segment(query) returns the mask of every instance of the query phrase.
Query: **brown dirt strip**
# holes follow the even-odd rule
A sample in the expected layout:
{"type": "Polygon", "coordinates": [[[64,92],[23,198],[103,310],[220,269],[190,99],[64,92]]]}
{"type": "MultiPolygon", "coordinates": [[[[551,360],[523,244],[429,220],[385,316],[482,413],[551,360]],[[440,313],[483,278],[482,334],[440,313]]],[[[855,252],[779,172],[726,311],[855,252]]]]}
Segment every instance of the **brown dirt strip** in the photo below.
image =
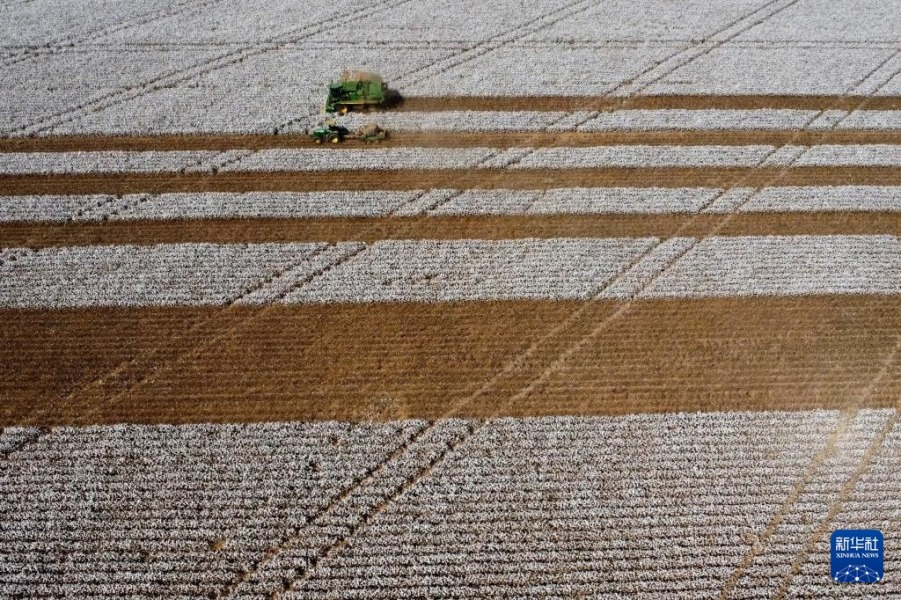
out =
{"type": "Polygon", "coordinates": [[[547,189],[563,187],[730,187],[737,185],[760,187],[773,184],[814,186],[845,185],[901,185],[901,169],[894,167],[727,167],[519,169],[342,170],[299,172],[227,172],[215,174],[199,173],[107,173],[43,175],[39,174],[0,175],[0,195],[69,194],[114,194],[182,192],[322,191],[410,190],[436,188],[479,189],[547,189]]]}
{"type": "MultiPolygon", "coordinates": [[[[901,328],[901,304],[897,297],[866,296],[636,301],[532,393],[513,402],[509,400],[559,356],[559,347],[569,347],[624,305],[617,301],[593,301],[576,326],[507,373],[475,402],[461,403],[522,351],[560,324],[583,303],[530,301],[438,304],[302,305],[261,308],[231,307],[227,317],[194,336],[184,334],[218,308],[119,308],[72,310],[0,310],[0,426],[19,424],[53,425],[127,422],[162,423],[284,420],[434,418],[456,410],[463,416],[603,415],[642,412],[842,408],[881,370],[901,328]],[[111,369],[150,349],[156,352],[157,371],[116,397],[72,393],[82,381],[105,377],[111,369]]],[[[865,406],[893,406],[899,400],[881,392],[898,388],[901,366],[894,361],[865,406]]],[[[102,384],[114,390],[115,377],[102,384]]]]}
{"type": "Polygon", "coordinates": [[[241,149],[255,150],[281,148],[373,149],[388,147],[436,147],[451,148],[484,147],[504,148],[517,147],[584,147],[614,145],[678,145],[685,146],[708,145],[776,145],[795,144],[806,145],[829,144],[845,145],[856,144],[901,144],[901,131],[855,130],[792,131],[788,130],[688,130],[680,131],[528,132],[391,132],[388,139],[378,145],[350,139],[339,145],[318,146],[303,134],[257,135],[153,135],[131,136],[76,136],[21,138],[0,138],[0,152],[139,151],[213,150],[222,151],[241,149]]]}
{"type": "MultiPolygon", "coordinates": [[[[43,223],[0,223],[0,238],[4,246],[37,248],[81,245],[185,243],[189,242],[230,243],[375,241],[389,239],[499,239],[577,237],[637,237],[706,236],[724,217],[717,214],[651,215],[645,214],[609,215],[567,215],[517,215],[300,219],[232,219],[43,223]]],[[[717,235],[732,236],[767,235],[827,235],[880,234],[901,235],[901,213],[834,212],[796,213],[738,213],[717,230],[717,235]]]]}
{"type": "Polygon", "coordinates": [[[654,96],[619,97],[601,96],[547,96],[525,97],[500,96],[494,97],[409,97],[392,106],[391,110],[426,112],[465,111],[606,111],[620,109],[741,109],[855,110],[901,110],[901,96],[849,96],[721,95],[661,95],[654,96]]]}

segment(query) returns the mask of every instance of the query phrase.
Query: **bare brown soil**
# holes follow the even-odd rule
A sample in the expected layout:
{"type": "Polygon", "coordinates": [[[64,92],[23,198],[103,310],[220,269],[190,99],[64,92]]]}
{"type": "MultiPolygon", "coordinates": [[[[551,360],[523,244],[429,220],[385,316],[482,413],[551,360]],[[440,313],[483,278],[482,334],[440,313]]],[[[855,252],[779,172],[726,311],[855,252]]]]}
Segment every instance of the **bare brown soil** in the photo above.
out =
{"type": "Polygon", "coordinates": [[[79,245],[185,243],[190,242],[227,243],[375,241],[387,239],[502,239],[570,237],[639,237],[706,236],[712,231],[724,236],[776,235],[901,234],[901,213],[836,212],[796,213],[742,213],[725,216],[716,214],[682,215],[614,214],[514,215],[298,219],[228,219],[43,223],[0,223],[0,238],[6,246],[35,248],[79,245]]]}
{"type": "Polygon", "coordinates": [[[33,311],[0,310],[0,423],[49,425],[127,422],[237,422],[294,419],[379,420],[412,417],[527,415],[606,415],[648,411],[800,409],[895,405],[901,365],[895,360],[878,381],[877,393],[864,394],[897,345],[901,322],[901,302],[895,297],[746,298],[620,302],[533,302],[355,305],[33,311]],[[568,360],[555,364],[563,353],[571,353],[568,360]]]}
{"type": "Polygon", "coordinates": [[[738,184],[755,187],[770,185],[901,185],[901,169],[893,167],[742,167],[734,168],[711,167],[662,168],[492,169],[364,170],[257,173],[253,172],[195,173],[80,174],[52,175],[0,175],[0,195],[65,194],[112,194],[180,192],[245,192],[249,191],[406,190],[437,188],[482,189],[548,189],[562,187],[731,187],[738,184]]]}
{"type": "MultiPolygon", "coordinates": [[[[450,148],[483,147],[507,148],[514,147],[584,147],[614,145],[679,145],[686,146],[709,145],[773,145],[798,144],[805,145],[828,144],[901,144],[901,131],[877,130],[824,130],[820,131],[728,130],[717,131],[687,130],[683,131],[518,132],[391,132],[388,139],[378,144],[364,143],[350,138],[340,145],[327,145],[327,149],[375,149],[389,147],[439,147],[450,148]]],[[[320,148],[304,134],[252,135],[203,134],[199,135],[85,136],[69,136],[22,138],[0,138],[0,152],[137,151],[215,150],[220,151],[241,149],[254,150],[281,148],[320,148]]]]}
{"type": "Polygon", "coordinates": [[[522,97],[503,96],[491,97],[409,97],[392,106],[390,110],[439,112],[458,110],[499,111],[575,111],[580,110],[603,111],[627,108],[634,109],[774,109],[826,110],[830,109],[849,110],[855,109],[876,110],[888,110],[901,109],[901,98],[889,96],[844,96],[726,95],[662,95],[656,96],[621,97],[601,96],[544,96],[522,97]]]}

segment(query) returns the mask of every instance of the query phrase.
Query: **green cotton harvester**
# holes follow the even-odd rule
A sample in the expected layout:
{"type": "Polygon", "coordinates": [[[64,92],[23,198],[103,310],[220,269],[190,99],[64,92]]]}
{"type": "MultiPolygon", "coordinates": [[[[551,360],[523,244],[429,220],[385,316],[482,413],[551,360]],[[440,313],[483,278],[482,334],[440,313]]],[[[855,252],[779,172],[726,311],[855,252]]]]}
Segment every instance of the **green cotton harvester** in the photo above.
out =
{"type": "Polygon", "coordinates": [[[325,108],[326,113],[334,113],[345,114],[350,110],[378,106],[384,103],[388,94],[388,88],[380,76],[374,73],[363,71],[345,71],[341,76],[340,81],[328,84],[328,95],[325,108]]]}

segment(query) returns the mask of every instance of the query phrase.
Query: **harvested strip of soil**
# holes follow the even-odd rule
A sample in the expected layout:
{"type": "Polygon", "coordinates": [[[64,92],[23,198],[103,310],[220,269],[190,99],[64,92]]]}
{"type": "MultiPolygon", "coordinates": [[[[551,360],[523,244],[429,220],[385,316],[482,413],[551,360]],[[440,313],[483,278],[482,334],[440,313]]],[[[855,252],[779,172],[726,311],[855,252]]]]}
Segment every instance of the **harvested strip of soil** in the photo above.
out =
{"type": "MultiPolygon", "coordinates": [[[[36,248],[83,245],[184,243],[193,242],[227,243],[376,241],[388,239],[495,239],[578,237],[667,237],[675,235],[703,237],[723,221],[722,214],[566,214],[562,215],[510,215],[356,218],[284,219],[233,219],[40,223],[0,223],[0,237],[4,246],[36,248]]],[[[717,231],[717,235],[734,236],[769,235],[825,235],[882,234],[901,235],[901,212],[782,212],[778,213],[736,213],[717,231]]]]}
{"type": "MultiPolygon", "coordinates": [[[[901,130],[819,130],[803,131],[781,130],[687,130],[678,131],[506,132],[416,132],[392,131],[388,139],[376,144],[349,139],[342,144],[328,145],[328,149],[403,147],[442,147],[451,148],[484,147],[502,148],[517,147],[577,147],[615,145],[764,145],[871,144],[901,144],[901,130]]],[[[123,151],[189,151],[318,147],[304,134],[259,135],[225,134],[204,135],[78,136],[22,138],[0,138],[0,153],[19,152],[123,151]]]]}
{"type": "Polygon", "coordinates": [[[763,109],[833,110],[888,110],[901,109],[901,96],[837,96],[733,95],[662,95],[630,97],[592,96],[482,97],[408,97],[391,107],[391,110],[429,112],[460,110],[499,111],[575,111],[579,110],[600,111],[619,109],[730,109],[748,110],[763,109]]]}
{"type": "MultiPolygon", "coordinates": [[[[240,422],[274,420],[381,420],[416,417],[433,418],[452,413],[468,416],[599,415],[641,412],[843,408],[873,379],[896,344],[901,324],[901,303],[893,296],[827,296],[815,297],[637,301],[569,359],[533,393],[512,402],[513,397],[545,371],[557,357],[624,306],[620,301],[592,301],[576,322],[541,341],[580,306],[581,302],[504,302],[244,307],[193,309],[0,310],[0,425],[23,424],[53,425],[128,422],[240,422]],[[122,374],[140,353],[153,350],[153,369],[135,385],[121,386],[110,370],[118,364],[122,374]],[[472,394],[533,343],[535,350],[476,398],[472,394]],[[99,377],[105,394],[77,390],[99,377]],[[200,330],[193,327],[206,318],[210,325],[200,330]]],[[[865,401],[867,406],[891,406],[901,372],[897,360],[865,401]]]]}
{"type": "Polygon", "coordinates": [[[339,170],[331,171],[277,172],[163,173],[116,173],[37,175],[0,175],[0,195],[165,193],[172,192],[320,191],[417,190],[433,188],[480,189],[547,189],[565,187],[710,187],[727,188],[739,184],[746,187],[762,187],[774,185],[803,186],[868,185],[901,185],[901,169],[894,167],[715,167],[516,169],[339,170]]]}

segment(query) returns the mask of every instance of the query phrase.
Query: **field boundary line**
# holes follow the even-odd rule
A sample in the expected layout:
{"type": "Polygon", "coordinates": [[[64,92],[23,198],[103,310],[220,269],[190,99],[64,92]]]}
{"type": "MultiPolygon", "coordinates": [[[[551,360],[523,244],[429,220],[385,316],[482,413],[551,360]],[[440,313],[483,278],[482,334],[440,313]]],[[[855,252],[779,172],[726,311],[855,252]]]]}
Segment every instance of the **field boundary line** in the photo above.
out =
{"type": "Polygon", "coordinates": [[[794,506],[814,477],[818,469],[823,465],[825,461],[837,452],[839,440],[845,436],[857,412],[857,409],[849,408],[841,412],[837,424],[827,439],[825,444],[809,463],[801,478],[786,498],[778,511],[774,513],[763,532],[756,538],[738,566],[724,584],[719,595],[720,600],[726,600],[744,575],[747,568],[751,566],[758,556],[766,547],[767,542],[794,506]]]}
{"type": "Polygon", "coordinates": [[[896,408],[876,435],[856,468],[843,484],[836,499],[831,505],[826,515],[808,539],[801,551],[795,556],[788,574],[784,576],[775,596],[775,600],[782,600],[786,597],[792,582],[811,555],[816,545],[829,528],[839,514],[844,503],[856,487],[860,479],[883,448],[885,440],[899,421],[899,414],[896,408]]]}
{"type": "MultiPolygon", "coordinates": [[[[382,461],[367,470],[359,480],[352,482],[297,529],[302,529],[308,526],[348,499],[355,490],[368,485],[383,471],[388,468],[388,464],[401,457],[428,432],[434,427],[434,422],[426,422],[409,435],[382,461]]],[[[276,546],[267,550],[259,560],[255,561],[250,569],[238,574],[233,581],[224,588],[216,592],[216,599],[223,600],[231,597],[240,585],[250,578],[278,555],[293,545],[294,541],[299,538],[299,531],[287,536],[276,546]]]]}

